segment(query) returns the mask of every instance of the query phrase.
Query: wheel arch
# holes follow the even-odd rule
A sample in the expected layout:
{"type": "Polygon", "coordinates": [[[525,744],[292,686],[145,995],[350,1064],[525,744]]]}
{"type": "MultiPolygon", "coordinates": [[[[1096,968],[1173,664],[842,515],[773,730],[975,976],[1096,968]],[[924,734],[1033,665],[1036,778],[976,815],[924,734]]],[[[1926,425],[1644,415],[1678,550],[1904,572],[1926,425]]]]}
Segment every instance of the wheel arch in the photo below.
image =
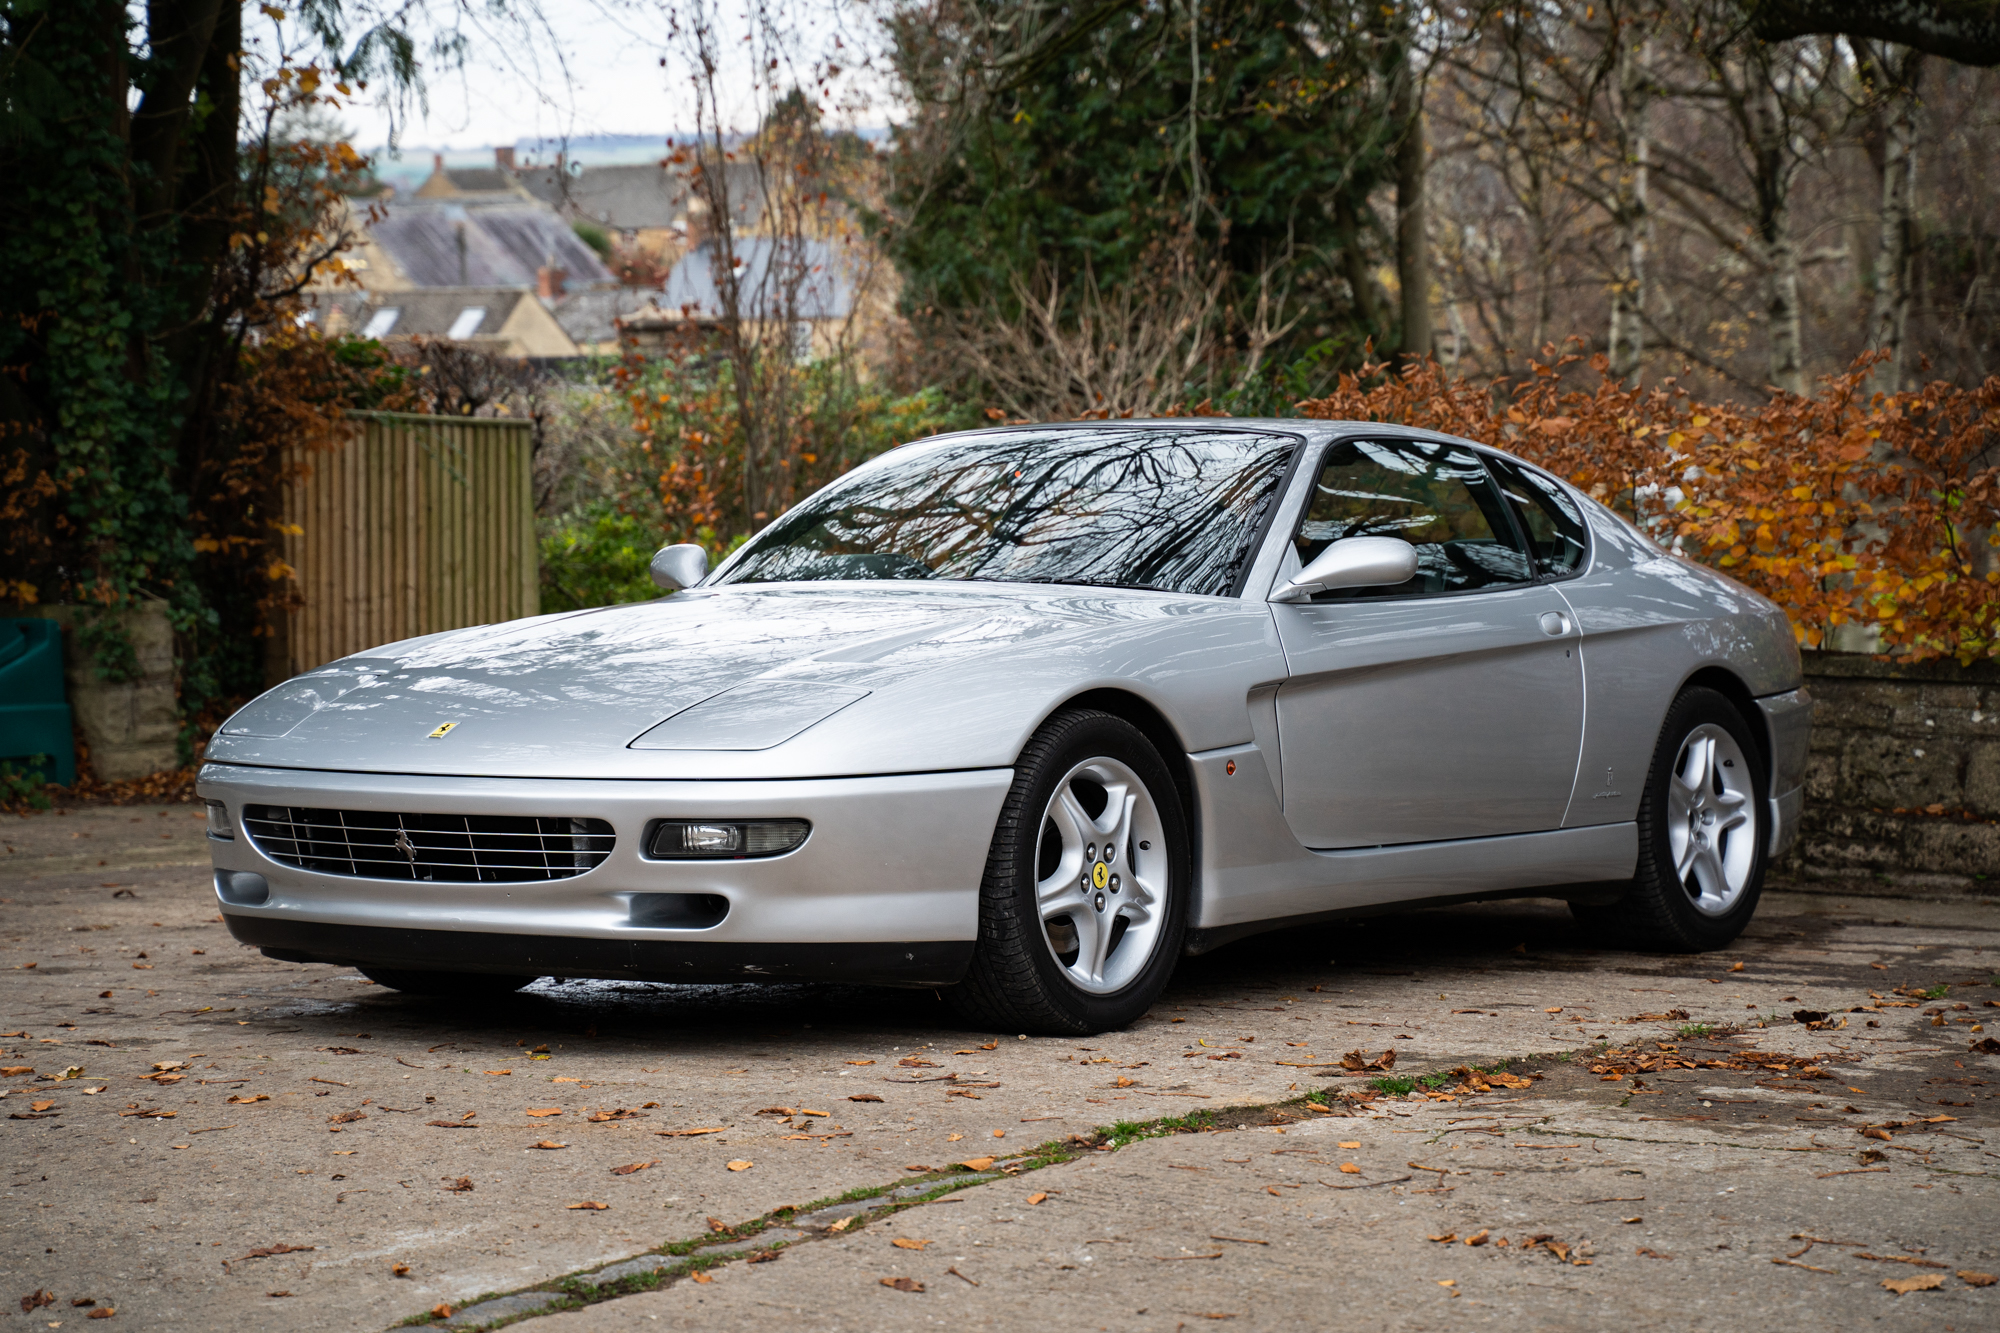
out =
{"type": "Polygon", "coordinates": [[[1711,689],[1727,698],[1742,718],[1756,748],[1758,764],[1766,776],[1767,786],[1776,778],[1773,768],[1773,741],[1768,731],[1768,724],[1747,684],[1727,667],[1708,665],[1697,670],[1684,680],[1676,694],[1676,698],[1690,688],[1703,687],[1711,689]]]}
{"type": "Polygon", "coordinates": [[[1191,850],[1198,845],[1199,836],[1193,779],[1184,745],[1178,732],[1156,706],[1134,692],[1113,688],[1098,688],[1064,699],[1049,715],[1068,709],[1083,708],[1098,710],[1120,718],[1140,731],[1160,756],[1175,784],[1177,797],[1189,832],[1191,850]]]}

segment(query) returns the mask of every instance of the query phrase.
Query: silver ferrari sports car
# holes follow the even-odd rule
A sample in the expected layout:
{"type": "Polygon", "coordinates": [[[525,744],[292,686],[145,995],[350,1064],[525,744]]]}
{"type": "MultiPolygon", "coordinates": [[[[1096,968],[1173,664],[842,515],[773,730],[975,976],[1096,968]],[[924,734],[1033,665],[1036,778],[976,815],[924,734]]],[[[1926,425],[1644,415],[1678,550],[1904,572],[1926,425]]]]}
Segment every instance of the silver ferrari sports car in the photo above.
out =
{"type": "Polygon", "coordinates": [[[1756,908],[1766,865],[1797,828],[1811,716],[1793,633],[1778,607],[1714,571],[1677,557],[1560,479],[1463,439],[1357,422],[1167,420],[992,429],[909,443],[855,469],[790,509],[711,572],[699,546],[666,547],[653,561],[662,599],[436,634],[353,655],[288,681],[243,708],[215,735],[200,775],[220,906],[235,937],[283,960],[345,964],[403,991],[464,996],[517,988],[545,975],[679,982],[832,980],[941,988],[974,1025],[1083,1034],[1128,1023],[1158,996],[1178,960],[1248,934],[1416,904],[1525,895],[1561,898],[1607,942],[1667,950],[1710,950],[1736,937],[1756,908]]]}

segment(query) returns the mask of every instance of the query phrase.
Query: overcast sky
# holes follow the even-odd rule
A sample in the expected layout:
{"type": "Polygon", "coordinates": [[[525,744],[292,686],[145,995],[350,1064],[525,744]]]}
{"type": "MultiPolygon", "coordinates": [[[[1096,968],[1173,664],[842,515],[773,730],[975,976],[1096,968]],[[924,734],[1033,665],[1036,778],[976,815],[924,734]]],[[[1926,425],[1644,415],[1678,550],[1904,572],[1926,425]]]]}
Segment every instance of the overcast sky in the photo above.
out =
{"type": "MultiPolygon", "coordinates": [[[[404,148],[469,149],[527,141],[618,134],[658,136],[691,131],[695,123],[687,68],[670,47],[660,6],[643,0],[543,0],[543,17],[529,36],[507,21],[466,27],[470,53],[462,70],[428,72],[428,111],[413,107],[398,137],[404,148]]],[[[388,107],[364,93],[340,114],[355,131],[356,146],[371,151],[386,143],[392,122],[388,107]]],[[[746,91],[751,72],[747,63],[723,78],[725,117],[738,122],[730,128],[750,128],[756,119],[755,100],[746,91]]],[[[891,117],[877,97],[832,116],[835,124],[882,125],[891,117]]],[[[849,99],[876,86],[865,71],[842,78],[840,88],[849,99]]],[[[800,44],[818,50],[831,49],[823,36],[800,44]]],[[[741,6],[725,4],[725,19],[737,19],[741,6]]],[[[851,66],[857,53],[850,39],[843,60],[851,66]]]]}

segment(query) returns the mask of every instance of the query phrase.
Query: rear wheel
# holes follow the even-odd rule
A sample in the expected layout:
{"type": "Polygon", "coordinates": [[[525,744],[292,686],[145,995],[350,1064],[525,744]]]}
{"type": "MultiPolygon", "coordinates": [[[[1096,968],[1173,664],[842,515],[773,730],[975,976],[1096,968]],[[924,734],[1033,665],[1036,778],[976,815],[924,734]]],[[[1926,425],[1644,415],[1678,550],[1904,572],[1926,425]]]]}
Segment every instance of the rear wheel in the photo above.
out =
{"type": "Polygon", "coordinates": [[[410,994],[451,998],[489,997],[517,991],[534,982],[538,977],[466,972],[424,971],[392,969],[363,966],[357,969],[377,984],[410,994]]]}
{"type": "Polygon", "coordinates": [[[980,936],[967,977],[950,995],[962,1015],[984,1027],[1065,1035],[1088,1034],[1125,1025],[1145,1012],[1165,987],[1181,947],[1189,876],[1188,838],[1176,788],[1158,753],[1138,730],[1115,715],[1075,709],[1053,717],[1025,748],[998,823],[982,887],[980,936]]]}
{"type": "Polygon", "coordinates": [[[1767,783],[1748,724],[1725,695],[1698,686],[1683,692],[1670,708],[1656,750],[1638,815],[1639,849],[1637,872],[1622,898],[1606,906],[1572,905],[1573,914],[1605,942],[1649,949],[1696,952],[1723,947],[1746,927],[1760,898],[1768,843],[1767,783]]]}

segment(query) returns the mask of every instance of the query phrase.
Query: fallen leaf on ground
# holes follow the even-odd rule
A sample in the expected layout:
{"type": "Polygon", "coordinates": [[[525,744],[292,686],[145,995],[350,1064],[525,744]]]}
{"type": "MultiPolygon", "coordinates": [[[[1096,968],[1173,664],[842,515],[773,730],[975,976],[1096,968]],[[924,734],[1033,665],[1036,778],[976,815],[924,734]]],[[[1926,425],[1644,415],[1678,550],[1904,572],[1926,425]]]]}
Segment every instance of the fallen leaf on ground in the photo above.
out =
{"type": "Polygon", "coordinates": [[[26,1065],[15,1065],[11,1066],[0,1067],[0,1077],[14,1077],[34,1074],[34,1067],[26,1065]]]}
{"type": "Polygon", "coordinates": [[[495,1070],[483,1071],[489,1076],[510,1076],[512,1071],[509,1069],[495,1070]]]}
{"type": "Polygon", "coordinates": [[[853,1102],[869,1102],[880,1103],[884,1100],[881,1096],[871,1093],[850,1095],[847,1099],[853,1102]]]}
{"type": "Polygon", "coordinates": [[[993,1165],[995,1159],[990,1156],[983,1156],[969,1159],[956,1164],[972,1171],[984,1171],[993,1165]]]}
{"type": "Polygon", "coordinates": [[[563,1110],[559,1107],[551,1107],[547,1108],[530,1108],[525,1112],[529,1117],[542,1118],[563,1115],[563,1110]]]}
{"type": "Polygon", "coordinates": [[[28,1313],[39,1307],[53,1304],[55,1297],[53,1292],[43,1289],[38,1289],[20,1298],[20,1307],[24,1313],[28,1313]]]}
{"type": "Polygon", "coordinates": [[[567,1210],[607,1210],[610,1205],[594,1201],[585,1201],[565,1206],[567,1210]]]}
{"type": "Polygon", "coordinates": [[[1488,1229],[1482,1229],[1476,1233],[1464,1239],[1464,1244],[1471,1246],[1480,1246],[1486,1244],[1490,1234],[1488,1229]]]}
{"type": "Polygon", "coordinates": [[[845,1217],[837,1220],[828,1227],[829,1232],[841,1232],[848,1228],[855,1219],[852,1217],[845,1217]]]}
{"type": "Polygon", "coordinates": [[[749,1160],[737,1159],[726,1163],[727,1169],[733,1172],[738,1172],[749,1169],[755,1164],[749,1160]]]}
{"type": "Polygon", "coordinates": [[[357,1122],[368,1118],[366,1113],[357,1109],[348,1111],[329,1117],[327,1123],[332,1124],[340,1124],[357,1122]]]}
{"type": "Polygon", "coordinates": [[[920,1293],[925,1290],[923,1284],[909,1277],[881,1278],[879,1284],[903,1292],[920,1293]]]}
{"type": "Polygon", "coordinates": [[[1363,1145],[1358,1141],[1343,1141],[1336,1144],[1340,1149],[1347,1150],[1357,1150],[1363,1145]]]}
{"type": "Polygon", "coordinates": [[[454,1180],[448,1177],[442,1178],[447,1182],[444,1188],[450,1192],[469,1192],[475,1189],[474,1183],[468,1176],[461,1176],[454,1180]]]}
{"type": "Polygon", "coordinates": [[[557,1150],[566,1148],[568,1144],[545,1139],[528,1146],[533,1149],[546,1150],[557,1150]]]}
{"type": "Polygon", "coordinates": [[[636,1162],[611,1169],[611,1173],[620,1176],[633,1174],[658,1164],[658,1159],[636,1162]]]}
{"type": "Polygon", "coordinates": [[[873,1059],[857,1060],[852,1059],[845,1062],[849,1065],[858,1066],[866,1066],[875,1064],[877,1062],[873,1059]]]}
{"type": "Polygon", "coordinates": [[[1340,1164],[1339,1171],[1344,1174],[1362,1174],[1361,1168],[1357,1164],[1350,1162],[1340,1164]]]}
{"type": "Polygon", "coordinates": [[[1985,1287],[1994,1285],[1998,1279],[1992,1274],[1971,1270],[1959,1270],[1956,1275],[1969,1285],[1977,1287],[1985,1287]]]}
{"type": "Polygon", "coordinates": [[[41,1100],[30,1103],[30,1110],[38,1112],[47,1111],[55,1105],[54,1100],[41,1100]]]}
{"type": "Polygon", "coordinates": [[[728,1127],[723,1125],[714,1127],[698,1127],[661,1131],[656,1131],[656,1135],[669,1137],[676,1136],[697,1136],[724,1132],[728,1127]]]}
{"type": "Polygon", "coordinates": [[[635,1118],[644,1118],[639,1111],[624,1108],[620,1108],[613,1110],[602,1110],[587,1117],[590,1122],[599,1123],[625,1120],[635,1118]]]}
{"type": "Polygon", "coordinates": [[[1049,1197],[1046,1192],[1036,1192],[1027,1197],[1026,1202],[1030,1205],[1038,1205],[1049,1197]]]}
{"type": "Polygon", "coordinates": [[[1886,1289],[1899,1295],[1920,1291],[1938,1289],[1944,1282],[1943,1274],[1927,1273],[1899,1279],[1883,1279],[1879,1285],[1886,1289]]]}
{"type": "Polygon", "coordinates": [[[926,1239],[922,1240],[900,1237],[892,1239],[892,1245],[898,1248],[910,1250],[922,1251],[931,1241],[926,1239]]]}
{"type": "Polygon", "coordinates": [[[480,1127],[463,1121],[434,1120],[426,1122],[426,1126],[448,1128],[478,1128],[480,1127]]]}
{"type": "Polygon", "coordinates": [[[1439,1243],[1450,1243],[1455,1242],[1459,1239],[1455,1232],[1447,1232],[1442,1234],[1436,1234],[1428,1235],[1428,1240],[1439,1243]]]}
{"type": "Polygon", "coordinates": [[[449,1318],[454,1314],[454,1308],[449,1303],[441,1302],[432,1307],[431,1313],[435,1318],[449,1318]]]}
{"type": "Polygon", "coordinates": [[[85,1318],[92,1319],[108,1319],[114,1317],[117,1312],[115,1307],[99,1307],[91,1311],[85,1318]]]}
{"type": "Polygon", "coordinates": [[[402,1263],[397,1263],[392,1265],[392,1275],[396,1277],[406,1277],[410,1274],[411,1270],[409,1265],[402,1263]]]}
{"type": "MultiPolygon", "coordinates": [[[[232,1095],[226,1099],[228,1104],[236,1104],[247,1105],[270,1099],[268,1094],[252,1094],[248,1095],[232,1095]]],[[[365,1118],[365,1116],[358,1116],[354,1118],[365,1118]]]]}
{"type": "Polygon", "coordinates": [[[233,1262],[242,1262],[246,1260],[269,1257],[290,1253],[311,1252],[316,1248],[312,1246],[296,1246],[283,1243],[254,1249],[233,1262]]]}
{"type": "Polygon", "coordinates": [[[904,1057],[898,1060],[898,1066],[906,1068],[937,1067],[935,1063],[921,1056],[912,1055],[904,1057]]]}
{"type": "Polygon", "coordinates": [[[714,1279],[709,1274],[702,1272],[697,1272],[690,1275],[693,1281],[700,1284],[708,1284],[712,1283],[714,1279]]]}
{"type": "Polygon", "coordinates": [[[1384,1051],[1382,1055],[1373,1060],[1368,1059],[1365,1050],[1353,1050],[1343,1056],[1339,1062],[1340,1066],[1350,1072],[1385,1072],[1393,1068],[1397,1056],[1393,1048],[1384,1051]]]}

